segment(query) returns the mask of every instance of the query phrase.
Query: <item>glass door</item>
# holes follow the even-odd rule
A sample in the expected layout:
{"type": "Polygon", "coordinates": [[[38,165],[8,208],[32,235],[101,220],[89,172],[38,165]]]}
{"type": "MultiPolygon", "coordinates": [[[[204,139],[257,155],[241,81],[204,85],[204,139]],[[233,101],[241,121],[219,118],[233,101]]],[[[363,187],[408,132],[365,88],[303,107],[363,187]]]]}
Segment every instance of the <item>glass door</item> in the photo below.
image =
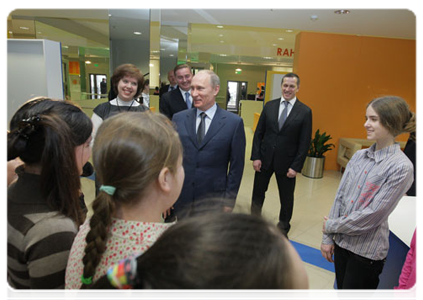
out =
{"type": "Polygon", "coordinates": [[[239,109],[239,101],[247,99],[247,90],[248,82],[238,81],[228,81],[227,100],[227,110],[233,112],[238,113],[239,109]]]}
{"type": "MultiPolygon", "coordinates": [[[[103,80],[104,78],[107,83],[107,78],[106,74],[90,74],[89,79],[90,77],[90,90],[89,97],[86,98],[93,99],[98,99],[102,98],[102,94],[101,83],[103,80]]],[[[104,96],[107,97],[107,96],[108,95],[104,96]]],[[[107,90],[106,93],[107,95],[107,90]]]]}

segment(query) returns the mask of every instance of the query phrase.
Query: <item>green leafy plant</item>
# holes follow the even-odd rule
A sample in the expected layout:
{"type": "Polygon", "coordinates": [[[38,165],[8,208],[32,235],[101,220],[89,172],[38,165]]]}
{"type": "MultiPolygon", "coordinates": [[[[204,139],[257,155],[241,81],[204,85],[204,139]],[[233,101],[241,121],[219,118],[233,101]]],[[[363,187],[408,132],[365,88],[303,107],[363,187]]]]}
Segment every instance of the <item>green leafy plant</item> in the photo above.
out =
{"type": "Polygon", "coordinates": [[[335,147],[335,145],[331,143],[326,143],[333,138],[329,135],[326,135],[326,131],[321,134],[320,133],[319,129],[315,132],[315,137],[311,140],[310,147],[308,152],[308,156],[311,157],[316,157],[320,158],[324,157],[323,154],[328,151],[334,149],[331,147],[335,147]]]}

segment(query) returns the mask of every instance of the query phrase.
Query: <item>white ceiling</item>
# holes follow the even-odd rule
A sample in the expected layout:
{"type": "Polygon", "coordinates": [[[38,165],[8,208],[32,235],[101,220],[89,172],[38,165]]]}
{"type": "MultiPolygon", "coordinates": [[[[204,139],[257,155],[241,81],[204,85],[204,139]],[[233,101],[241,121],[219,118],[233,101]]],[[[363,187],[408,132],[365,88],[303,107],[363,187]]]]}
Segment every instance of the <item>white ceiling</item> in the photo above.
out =
{"type": "Polygon", "coordinates": [[[161,18],[164,24],[181,24],[185,23],[214,24],[257,27],[289,29],[294,29],[304,31],[312,31],[345,34],[363,35],[395,38],[416,39],[416,18],[413,12],[409,10],[387,9],[351,9],[349,14],[340,15],[334,13],[335,9],[242,9],[191,9],[171,10],[161,9],[161,18]],[[315,22],[309,18],[315,14],[318,18],[315,22]]]}
{"type": "MultiPolygon", "coordinates": [[[[405,9],[351,9],[349,14],[339,15],[334,13],[335,9],[152,9],[152,16],[158,16],[164,25],[185,25],[189,23],[208,24],[274,28],[294,29],[304,31],[313,31],[346,34],[354,34],[384,37],[412,39],[416,39],[416,17],[412,11],[405,9]],[[310,15],[315,15],[319,18],[315,21],[310,20],[310,15]]],[[[108,9],[93,10],[73,9],[28,10],[20,9],[11,13],[15,15],[34,17],[65,18],[83,22],[83,20],[108,20],[108,9]]]]}
{"type": "MultiPolygon", "coordinates": [[[[194,53],[207,52],[211,53],[211,59],[234,63],[242,61],[252,63],[284,65],[282,57],[275,57],[275,47],[293,48],[295,41],[295,34],[301,31],[307,31],[407,39],[416,39],[416,16],[412,11],[405,9],[350,9],[350,13],[341,15],[334,13],[335,9],[152,9],[148,15],[148,10],[128,9],[123,10],[115,9],[70,9],[24,10],[20,9],[11,12],[13,21],[27,22],[35,19],[43,23],[44,30],[51,28],[50,35],[59,36],[68,40],[61,43],[65,45],[69,41],[88,47],[108,47],[110,36],[125,36],[125,38],[137,38],[131,33],[140,27],[140,21],[147,22],[149,14],[152,21],[159,21],[161,25],[162,55],[177,55],[177,50],[169,41],[179,41],[179,48],[183,45],[194,53]],[[218,40],[214,25],[225,25],[225,41],[218,40]],[[189,27],[193,36],[187,46],[189,27]],[[286,33],[286,29],[294,29],[294,34],[286,33]],[[232,26],[245,26],[242,31],[232,26]],[[282,37],[286,39],[282,42],[275,41],[282,37]],[[274,56],[271,61],[263,57],[274,56]],[[112,32],[109,28],[109,18],[112,26],[112,32]],[[263,33],[264,28],[268,28],[269,32],[263,33]],[[244,60],[239,57],[240,52],[244,60]],[[257,48],[249,52],[253,47],[257,48]]],[[[19,29],[21,22],[14,26],[19,29]]],[[[292,63],[285,58],[285,63],[292,63]]],[[[46,38],[41,35],[36,38],[46,38]]]]}

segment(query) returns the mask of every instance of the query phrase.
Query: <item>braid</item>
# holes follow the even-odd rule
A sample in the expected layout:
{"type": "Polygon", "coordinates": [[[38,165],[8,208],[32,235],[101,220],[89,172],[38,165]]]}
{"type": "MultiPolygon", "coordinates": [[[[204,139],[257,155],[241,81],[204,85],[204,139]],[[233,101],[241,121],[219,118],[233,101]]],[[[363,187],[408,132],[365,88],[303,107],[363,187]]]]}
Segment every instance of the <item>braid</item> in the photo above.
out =
{"type": "MultiPolygon", "coordinates": [[[[106,241],[108,237],[108,228],[111,224],[115,206],[110,196],[105,193],[100,193],[93,203],[93,215],[90,221],[90,230],[86,237],[86,243],[85,254],[83,258],[84,269],[83,273],[83,277],[87,279],[92,278],[95,274],[96,268],[100,262],[102,255],[105,251],[106,247],[106,241]]],[[[85,283],[83,287],[87,286],[85,283]]]]}

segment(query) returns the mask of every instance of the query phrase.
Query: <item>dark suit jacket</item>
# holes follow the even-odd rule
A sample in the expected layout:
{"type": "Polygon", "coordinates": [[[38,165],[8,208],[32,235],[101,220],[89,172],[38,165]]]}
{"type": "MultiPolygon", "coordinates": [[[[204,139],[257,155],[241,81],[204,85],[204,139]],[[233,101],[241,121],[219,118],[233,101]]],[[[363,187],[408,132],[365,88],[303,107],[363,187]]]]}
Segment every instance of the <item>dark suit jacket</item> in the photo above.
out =
{"type": "Polygon", "coordinates": [[[220,207],[227,206],[233,207],[235,202],[242,178],[245,160],[245,149],[246,141],[243,121],[239,116],[217,107],[217,110],[208,130],[201,144],[198,144],[196,130],[196,108],[185,110],[174,115],[173,120],[180,137],[183,146],[184,152],[183,164],[185,172],[185,178],[181,194],[174,206],[176,215],[179,219],[187,214],[187,210],[193,209],[194,211],[204,209],[204,204],[208,202],[199,200],[212,197],[222,199],[220,203],[214,203],[220,207]]]}
{"type": "Polygon", "coordinates": [[[166,93],[161,96],[159,103],[159,109],[160,113],[165,114],[168,118],[172,120],[173,115],[178,112],[185,110],[188,108],[183,96],[181,93],[179,88],[178,88],[174,90],[166,93]]]}
{"type": "MultiPolygon", "coordinates": [[[[160,99],[162,95],[168,92],[169,92],[169,90],[170,84],[166,84],[168,85],[164,85],[160,88],[159,93],[159,97],[160,99]]],[[[175,89],[178,87],[176,84],[175,89]]]]}
{"type": "Polygon", "coordinates": [[[297,172],[301,172],[310,145],[312,128],[312,113],[310,108],[297,99],[292,109],[281,130],[279,130],[278,117],[280,102],[280,98],[267,102],[262,112],[254,135],[251,160],[261,160],[263,169],[267,170],[271,168],[273,162],[273,170],[278,174],[286,173],[290,167],[297,172]]]}

